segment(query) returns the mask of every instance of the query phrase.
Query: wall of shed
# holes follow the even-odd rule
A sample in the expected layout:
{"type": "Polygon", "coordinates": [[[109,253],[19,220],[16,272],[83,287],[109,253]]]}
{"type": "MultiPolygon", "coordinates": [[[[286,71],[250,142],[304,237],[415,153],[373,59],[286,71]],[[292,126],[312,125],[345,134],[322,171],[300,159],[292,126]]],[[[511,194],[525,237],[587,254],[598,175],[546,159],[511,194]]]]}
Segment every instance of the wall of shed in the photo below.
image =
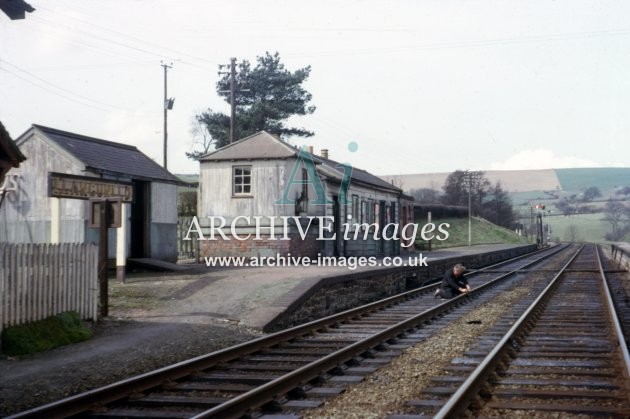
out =
{"type": "Polygon", "coordinates": [[[295,163],[295,159],[274,159],[272,160],[260,160],[252,162],[246,161],[240,162],[224,161],[202,162],[200,166],[200,182],[197,214],[201,221],[208,216],[220,216],[225,217],[228,223],[235,217],[240,215],[253,217],[258,216],[278,215],[293,216],[295,212],[295,205],[281,205],[274,203],[281,198],[288,177],[295,163]],[[234,197],[232,193],[232,166],[252,165],[252,196],[234,197]]]}
{"type": "MultiPolygon", "coordinates": [[[[76,159],[35,135],[20,142],[20,150],[28,159],[10,174],[17,174],[18,191],[8,193],[0,210],[0,241],[15,243],[44,243],[50,241],[50,225],[51,199],[48,195],[48,172],[57,172],[86,176],[83,165],[76,159]]],[[[85,235],[85,218],[87,214],[86,202],[79,200],[61,199],[61,242],[83,242],[85,235]]]]}
{"type": "Polygon", "coordinates": [[[174,262],[177,262],[177,185],[153,182],[151,184],[151,205],[150,244],[150,253],[152,258],[174,262]]]}

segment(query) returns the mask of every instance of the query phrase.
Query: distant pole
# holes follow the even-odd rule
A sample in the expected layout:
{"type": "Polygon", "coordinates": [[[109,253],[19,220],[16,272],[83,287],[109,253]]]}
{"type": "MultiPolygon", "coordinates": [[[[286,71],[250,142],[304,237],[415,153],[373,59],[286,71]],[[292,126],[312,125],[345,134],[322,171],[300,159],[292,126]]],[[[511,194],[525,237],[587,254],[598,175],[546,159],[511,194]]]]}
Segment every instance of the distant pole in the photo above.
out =
{"type": "Polygon", "coordinates": [[[472,174],[469,170],[469,177],[468,198],[468,246],[471,246],[472,239],[471,214],[471,198],[472,178],[472,174]]]}
{"type": "Polygon", "coordinates": [[[235,81],[236,75],[236,58],[232,57],[230,60],[230,104],[231,108],[230,125],[230,143],[234,142],[236,137],[236,128],[235,124],[236,112],[235,93],[236,87],[235,81]]]}
{"type": "MultiPolygon", "coordinates": [[[[427,214],[427,223],[430,224],[432,223],[432,215],[431,211],[428,211],[427,214]]],[[[428,241],[428,251],[431,251],[432,245],[432,241],[430,238],[428,241]]]]}
{"type": "Polygon", "coordinates": [[[164,119],[163,136],[163,165],[164,169],[167,169],[167,140],[168,136],[167,131],[167,113],[169,106],[169,100],[167,96],[167,72],[168,68],[172,68],[172,63],[169,65],[162,63],[161,65],[164,70],[164,103],[163,101],[164,114],[163,121],[164,119]]]}
{"type": "Polygon", "coordinates": [[[533,204],[530,200],[530,224],[529,228],[531,235],[531,236],[533,240],[533,236],[534,232],[533,233],[534,227],[534,209],[533,204]]]}

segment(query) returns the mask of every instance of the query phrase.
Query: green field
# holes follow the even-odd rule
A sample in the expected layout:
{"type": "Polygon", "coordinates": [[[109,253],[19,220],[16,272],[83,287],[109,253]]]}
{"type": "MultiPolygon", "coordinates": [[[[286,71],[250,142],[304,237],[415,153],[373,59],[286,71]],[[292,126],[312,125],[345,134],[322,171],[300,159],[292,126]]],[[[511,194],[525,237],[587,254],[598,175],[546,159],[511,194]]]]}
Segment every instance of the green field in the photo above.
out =
{"type": "Polygon", "coordinates": [[[598,187],[602,193],[603,197],[608,198],[620,187],[626,186],[630,186],[630,168],[577,168],[573,169],[555,169],[556,174],[561,185],[564,193],[569,194],[575,193],[577,194],[589,187],[594,186],[598,187]]]}
{"type": "Polygon", "coordinates": [[[545,222],[548,222],[551,228],[551,239],[558,241],[574,241],[597,242],[605,242],[604,236],[611,228],[609,223],[602,220],[604,216],[603,213],[596,213],[594,214],[582,214],[571,216],[554,216],[545,218],[545,222]]]}
{"type": "Polygon", "coordinates": [[[510,193],[515,212],[523,224],[529,224],[532,214],[532,206],[538,204],[545,204],[545,222],[549,222],[551,229],[550,235],[553,240],[566,241],[576,241],[605,242],[604,235],[611,230],[611,224],[603,220],[604,216],[603,209],[610,198],[619,199],[624,197],[615,193],[624,186],[630,186],[630,168],[576,168],[574,169],[554,169],[561,185],[561,190],[555,191],[534,191],[510,193]],[[603,195],[592,202],[583,203],[591,210],[602,211],[597,213],[566,216],[562,215],[555,205],[558,199],[554,199],[551,192],[556,193],[560,199],[574,195],[579,197],[582,192],[589,187],[597,187],[603,195]]]}

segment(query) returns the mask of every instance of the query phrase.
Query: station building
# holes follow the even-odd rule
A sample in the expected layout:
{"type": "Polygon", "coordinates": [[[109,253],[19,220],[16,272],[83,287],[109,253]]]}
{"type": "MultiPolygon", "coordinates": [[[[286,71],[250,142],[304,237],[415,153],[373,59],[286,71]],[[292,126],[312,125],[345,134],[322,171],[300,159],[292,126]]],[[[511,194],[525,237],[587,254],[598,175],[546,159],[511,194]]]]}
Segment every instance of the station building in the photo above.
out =
{"type": "Polygon", "coordinates": [[[172,262],[177,261],[177,186],[181,181],[133,146],[85,136],[38,125],[33,125],[14,142],[26,159],[18,169],[11,170],[7,175],[1,190],[5,202],[0,209],[0,242],[19,243],[79,243],[99,241],[98,229],[89,227],[90,199],[112,198],[119,201],[121,227],[108,229],[109,258],[116,256],[116,247],[124,247],[126,258],[149,258],[172,262]]]}
{"type": "Polygon", "coordinates": [[[204,236],[199,245],[202,256],[265,256],[286,255],[311,257],[326,256],[384,256],[400,254],[402,241],[398,239],[383,240],[381,234],[374,235],[374,231],[387,225],[413,221],[413,198],[403,195],[401,189],[366,171],[336,162],[328,157],[326,149],[319,155],[313,154],[312,150],[299,149],[271,134],[262,131],[221,148],[200,158],[199,190],[197,215],[204,236]],[[238,240],[231,233],[237,233],[238,240]]]}

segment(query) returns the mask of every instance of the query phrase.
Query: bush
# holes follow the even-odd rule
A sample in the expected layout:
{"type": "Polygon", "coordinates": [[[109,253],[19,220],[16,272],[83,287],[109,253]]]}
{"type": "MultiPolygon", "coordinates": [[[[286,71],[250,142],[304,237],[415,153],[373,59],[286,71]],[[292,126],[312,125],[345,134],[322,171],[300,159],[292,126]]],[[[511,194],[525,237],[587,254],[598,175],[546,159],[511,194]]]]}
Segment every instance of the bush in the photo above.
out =
{"type": "Polygon", "coordinates": [[[47,350],[64,345],[85,340],[92,336],[92,331],[83,325],[77,312],[66,312],[38,321],[16,326],[11,326],[3,330],[1,339],[2,343],[1,351],[7,355],[12,356],[30,354],[47,350]]]}

